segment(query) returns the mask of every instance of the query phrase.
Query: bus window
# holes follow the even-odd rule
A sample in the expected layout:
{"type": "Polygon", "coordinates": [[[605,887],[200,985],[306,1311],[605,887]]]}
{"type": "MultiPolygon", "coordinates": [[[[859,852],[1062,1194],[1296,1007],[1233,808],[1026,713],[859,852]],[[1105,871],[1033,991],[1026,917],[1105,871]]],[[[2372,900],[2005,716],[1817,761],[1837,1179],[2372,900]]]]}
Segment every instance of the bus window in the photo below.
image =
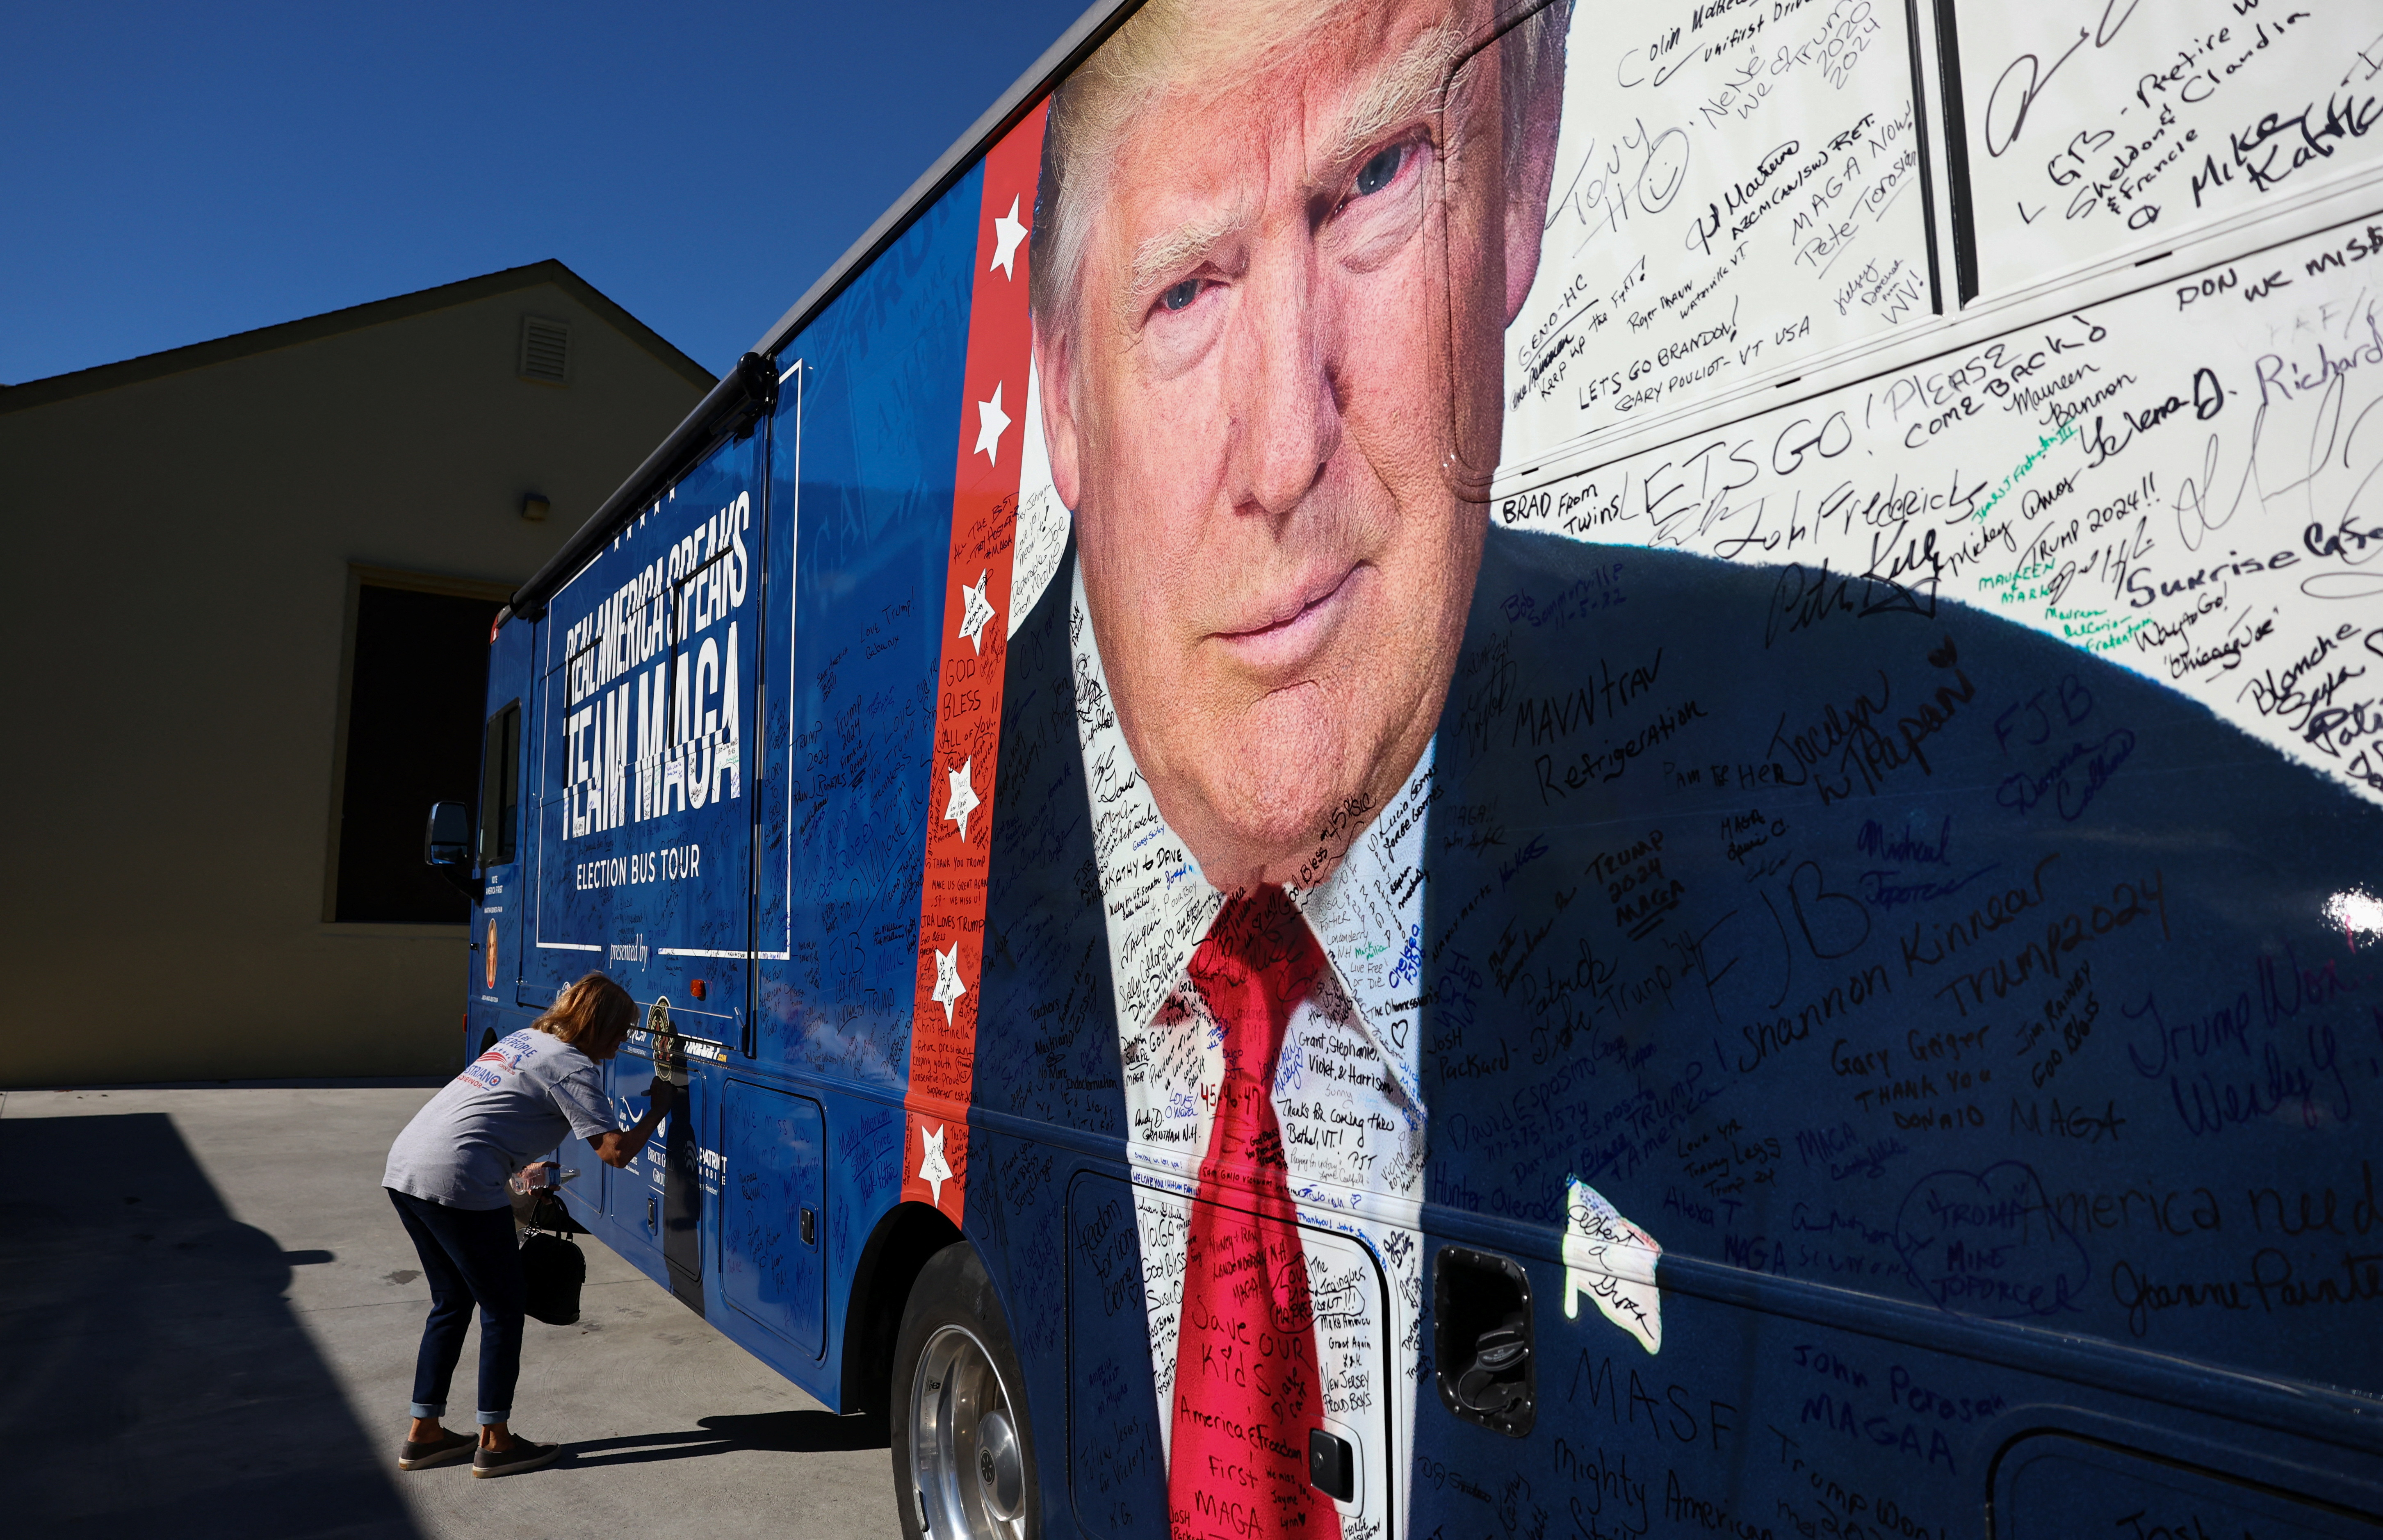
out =
{"type": "Polygon", "coordinates": [[[482,867],[508,865],[517,857],[517,816],[519,798],[520,702],[516,699],[490,717],[486,726],[477,854],[482,867]]]}

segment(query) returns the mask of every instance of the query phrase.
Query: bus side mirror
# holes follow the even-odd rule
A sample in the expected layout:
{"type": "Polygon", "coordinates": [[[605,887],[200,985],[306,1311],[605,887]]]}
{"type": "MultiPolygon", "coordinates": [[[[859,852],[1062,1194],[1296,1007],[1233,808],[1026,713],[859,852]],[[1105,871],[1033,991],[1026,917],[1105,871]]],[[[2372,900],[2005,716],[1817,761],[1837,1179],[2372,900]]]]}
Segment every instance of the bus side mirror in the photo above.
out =
{"type": "Polygon", "coordinates": [[[424,851],[426,863],[476,904],[484,897],[483,881],[475,875],[469,809],[462,803],[439,802],[431,807],[426,828],[424,851]]]}

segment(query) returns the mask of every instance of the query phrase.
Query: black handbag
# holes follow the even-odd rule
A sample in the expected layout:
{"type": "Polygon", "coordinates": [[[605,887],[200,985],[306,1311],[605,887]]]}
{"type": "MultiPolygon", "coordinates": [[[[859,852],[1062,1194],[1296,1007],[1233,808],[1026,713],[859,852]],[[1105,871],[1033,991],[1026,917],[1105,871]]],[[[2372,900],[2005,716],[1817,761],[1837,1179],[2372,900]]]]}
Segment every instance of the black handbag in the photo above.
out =
{"type": "Polygon", "coordinates": [[[549,1324],[563,1325],[576,1324],[580,1316],[580,1294],[586,1276],[586,1260],[569,1233],[577,1227],[552,1195],[543,1193],[521,1240],[519,1256],[525,1279],[526,1314],[549,1324]]]}

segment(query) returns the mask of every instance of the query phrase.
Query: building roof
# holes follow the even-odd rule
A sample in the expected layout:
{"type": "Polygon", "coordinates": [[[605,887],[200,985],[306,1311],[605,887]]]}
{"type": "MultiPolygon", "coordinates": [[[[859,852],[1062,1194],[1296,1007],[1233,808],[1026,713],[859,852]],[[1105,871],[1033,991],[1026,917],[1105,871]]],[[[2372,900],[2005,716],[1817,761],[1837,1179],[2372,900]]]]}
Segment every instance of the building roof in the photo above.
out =
{"type": "Polygon", "coordinates": [[[318,339],[549,283],[571,295],[701,391],[717,383],[712,374],[557,260],[549,259],[440,286],[106,364],[11,386],[0,386],[0,413],[29,409],[318,339]]]}

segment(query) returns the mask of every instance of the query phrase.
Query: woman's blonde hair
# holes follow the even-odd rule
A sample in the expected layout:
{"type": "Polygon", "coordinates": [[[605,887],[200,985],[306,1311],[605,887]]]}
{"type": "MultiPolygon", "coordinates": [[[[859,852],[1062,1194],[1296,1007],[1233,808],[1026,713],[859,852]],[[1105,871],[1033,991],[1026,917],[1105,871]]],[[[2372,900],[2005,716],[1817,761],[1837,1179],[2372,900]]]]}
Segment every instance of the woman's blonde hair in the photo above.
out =
{"type": "Polygon", "coordinates": [[[600,971],[591,971],[565,988],[551,1006],[531,1025],[585,1051],[625,1037],[636,1020],[636,1006],[626,990],[600,971]]]}

